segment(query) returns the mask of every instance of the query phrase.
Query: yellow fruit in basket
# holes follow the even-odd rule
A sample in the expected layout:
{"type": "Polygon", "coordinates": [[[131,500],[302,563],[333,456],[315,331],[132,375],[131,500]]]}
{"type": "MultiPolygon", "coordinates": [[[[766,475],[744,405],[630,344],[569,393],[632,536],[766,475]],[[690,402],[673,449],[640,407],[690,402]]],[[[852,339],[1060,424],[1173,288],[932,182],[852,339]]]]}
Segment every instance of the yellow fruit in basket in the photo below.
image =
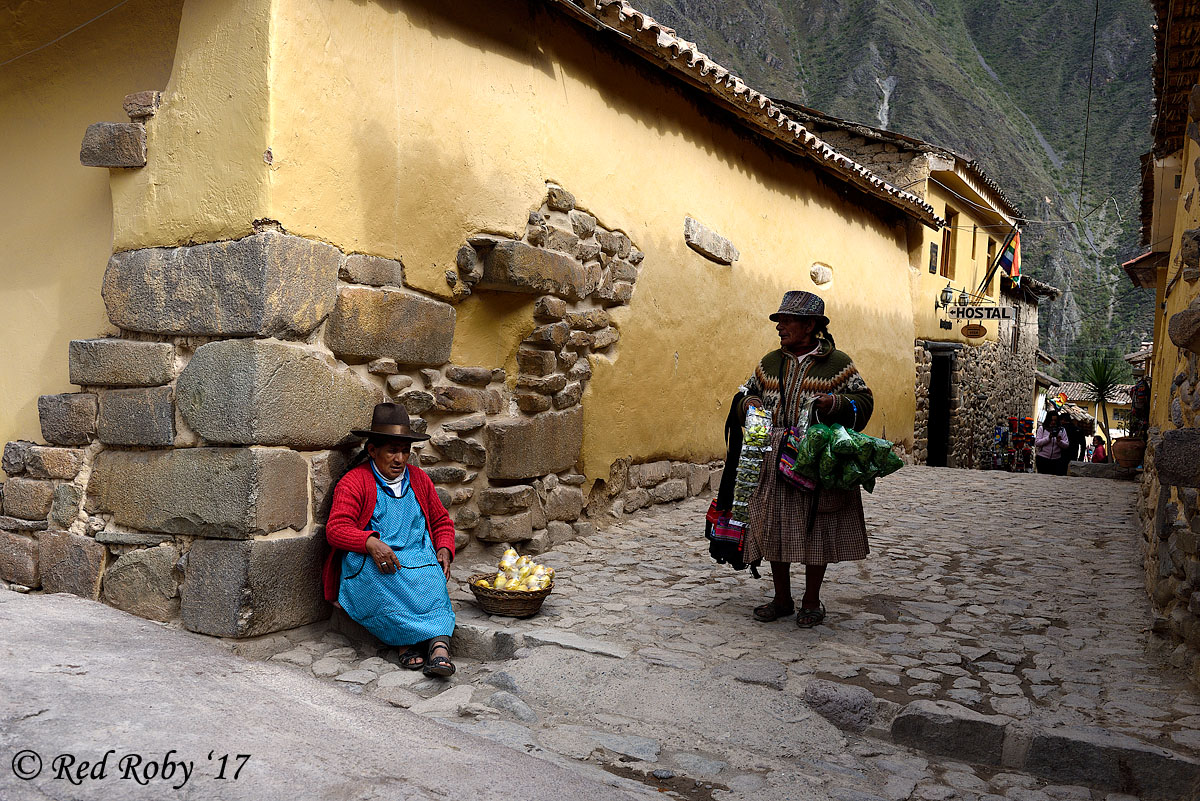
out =
{"type": "Polygon", "coordinates": [[[498,590],[503,590],[507,588],[508,578],[503,574],[498,574],[493,583],[494,588],[498,590]]]}
{"type": "Polygon", "coordinates": [[[480,578],[474,583],[478,586],[486,588],[491,588],[490,582],[485,578],[480,578]]]}

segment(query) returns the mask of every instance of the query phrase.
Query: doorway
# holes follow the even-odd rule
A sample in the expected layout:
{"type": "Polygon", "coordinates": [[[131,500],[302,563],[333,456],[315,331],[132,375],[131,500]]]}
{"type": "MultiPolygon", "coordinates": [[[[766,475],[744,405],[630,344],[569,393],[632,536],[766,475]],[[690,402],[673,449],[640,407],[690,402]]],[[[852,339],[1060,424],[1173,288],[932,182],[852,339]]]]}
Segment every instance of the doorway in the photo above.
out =
{"type": "Polygon", "coordinates": [[[926,465],[943,467],[947,466],[950,441],[950,402],[953,352],[936,351],[931,353],[932,358],[929,393],[927,453],[926,465]]]}

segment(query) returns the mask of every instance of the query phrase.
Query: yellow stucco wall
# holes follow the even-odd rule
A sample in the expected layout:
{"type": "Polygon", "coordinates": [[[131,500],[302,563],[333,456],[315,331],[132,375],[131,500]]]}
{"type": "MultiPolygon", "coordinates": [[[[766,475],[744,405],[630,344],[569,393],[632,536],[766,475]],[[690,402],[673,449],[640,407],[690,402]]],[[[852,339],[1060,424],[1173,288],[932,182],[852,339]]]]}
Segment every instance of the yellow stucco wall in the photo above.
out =
{"type": "MultiPolygon", "coordinates": [[[[956,295],[964,288],[974,295],[986,273],[988,262],[987,255],[988,237],[994,238],[998,252],[1007,235],[1007,229],[998,227],[1004,223],[998,216],[981,211],[933,181],[926,181],[923,196],[939,216],[945,217],[948,208],[958,214],[956,225],[950,233],[955,239],[955,256],[951,283],[956,295]],[[972,250],[973,236],[975,240],[974,254],[972,250]]],[[[934,302],[949,280],[941,272],[943,231],[923,228],[923,239],[918,260],[913,269],[911,286],[916,339],[973,344],[998,341],[998,325],[994,322],[982,322],[988,333],[981,339],[968,339],[960,333],[964,322],[954,320],[952,330],[939,327],[939,321],[947,318],[943,311],[935,310],[934,302]],[[929,271],[930,243],[938,245],[938,270],[933,273],[929,271]]],[[[997,271],[986,290],[987,305],[993,305],[998,298],[999,276],[997,271]]],[[[986,203],[982,198],[974,197],[975,202],[986,203]]],[[[940,180],[949,180],[944,174],[940,180]]]]}
{"type": "MultiPolygon", "coordinates": [[[[448,297],[444,275],[467,236],[480,232],[520,234],[530,210],[542,204],[548,180],[564,185],[604,226],[625,231],[646,254],[632,304],[615,315],[623,335],[614,359],[596,358],[585,407],[585,469],[595,479],[618,457],[705,460],[723,455],[721,425],[728,400],[760,356],[777,344],[769,315],[786,289],[813,289],[808,270],[817,260],[832,267],[835,280],[823,289],[839,346],[851,354],[880,399],[869,431],[910,444],[914,417],[910,269],[905,224],[895,213],[846,202],[837,187],[802,162],[748,134],[607,38],[599,40],[555,13],[520,2],[341,2],[329,0],[222,0],[221,7],[243,7],[251,21],[228,34],[248,38],[251,46],[233,49],[217,39],[190,33],[212,22],[189,2],[181,29],[180,59],[162,110],[151,126],[150,165],[137,179],[116,188],[118,249],[240,235],[254,218],[275,218],[291,233],[326,240],[344,249],[403,259],[409,284],[448,297]],[[183,120],[209,113],[192,106],[220,100],[232,68],[256,77],[265,65],[269,75],[268,114],[249,90],[218,104],[210,123],[231,117],[244,125],[234,135],[196,134],[183,120]],[[733,241],[743,256],[731,267],[712,263],[684,246],[683,225],[689,214],[733,241]],[[232,146],[239,161],[235,202],[222,209],[204,167],[232,146]],[[269,20],[267,48],[260,40],[264,10],[269,20]],[[163,152],[179,155],[168,165],[159,160],[163,152]]],[[[517,343],[533,327],[529,300],[481,292],[460,305],[453,359],[456,363],[511,367],[517,343]]]]}
{"type": "Polygon", "coordinates": [[[17,59],[0,67],[0,153],[4,154],[4,191],[0,193],[0,241],[4,242],[0,288],[0,342],[0,443],[16,439],[41,439],[36,404],[39,395],[75,390],[68,382],[67,347],[70,339],[100,336],[108,327],[99,287],[112,245],[112,215],[108,170],[80,166],[79,149],[87,125],[99,121],[126,121],[121,100],[132,91],[163,88],[170,72],[182,0],[133,0],[56,43],[20,58],[112,7],[113,3],[101,0],[66,3],[40,0],[0,9],[0,62],[17,59]]]}
{"type": "MultiPolygon", "coordinates": [[[[1167,325],[1172,316],[1183,310],[1200,295],[1200,282],[1187,282],[1180,277],[1182,232],[1200,226],[1200,204],[1190,203],[1190,209],[1181,202],[1175,206],[1174,233],[1167,267],[1159,272],[1155,328],[1155,343],[1152,376],[1152,397],[1150,425],[1166,429],[1173,428],[1170,410],[1171,386],[1176,376],[1184,367],[1189,354],[1176,346],[1168,336],[1167,325]]],[[[1200,147],[1189,135],[1184,140],[1182,155],[1182,184],[1178,193],[1180,198],[1193,197],[1200,187],[1194,162],[1200,160],[1200,147]]],[[[1189,118],[1189,131],[1193,121],[1189,118]]]]}

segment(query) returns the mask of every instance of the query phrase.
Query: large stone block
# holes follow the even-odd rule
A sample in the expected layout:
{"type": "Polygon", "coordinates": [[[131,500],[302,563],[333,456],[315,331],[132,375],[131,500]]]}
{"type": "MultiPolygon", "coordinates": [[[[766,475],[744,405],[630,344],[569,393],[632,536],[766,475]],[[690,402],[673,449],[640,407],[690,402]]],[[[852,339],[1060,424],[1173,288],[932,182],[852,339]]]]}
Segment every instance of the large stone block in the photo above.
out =
{"type": "Polygon", "coordinates": [[[80,162],[83,166],[121,168],[137,168],[146,166],[147,149],[145,125],[138,123],[124,123],[98,122],[88,126],[81,145],[80,162]]]}
{"type": "Polygon", "coordinates": [[[145,531],[231,539],[243,539],[287,528],[302,529],[308,522],[308,463],[295,451],[253,448],[195,448],[163,451],[134,452],[107,450],[98,454],[88,488],[89,510],[111,512],[117,525],[145,531]]]}
{"type": "Polygon", "coordinates": [[[489,423],[485,430],[488,454],[487,473],[489,477],[500,479],[524,479],[571,469],[578,462],[582,441],[582,409],[577,407],[566,411],[544,413],[535,417],[499,420],[489,423]]]}
{"type": "Polygon", "coordinates": [[[120,557],[105,573],[102,585],[104,601],[117,608],[144,618],[165,622],[178,617],[180,609],[179,589],[174,570],[180,553],[171,545],[134,550],[120,557]]]}
{"type": "Polygon", "coordinates": [[[175,248],[148,248],[117,253],[110,260],[103,282],[103,295],[111,322],[121,328],[165,335],[230,336],[275,336],[288,339],[306,338],[328,315],[334,306],[341,253],[329,245],[268,230],[242,239],[175,248]]]}
{"type": "Polygon", "coordinates": [[[54,486],[52,482],[25,478],[12,478],[4,485],[3,508],[6,515],[27,520],[45,520],[50,510],[54,496],[54,486]]]}
{"type": "Polygon", "coordinates": [[[1200,353],[1200,308],[1189,308],[1172,315],[1168,323],[1168,333],[1172,342],[1179,347],[1193,353],[1200,353]]]}
{"type": "Polygon", "coordinates": [[[95,600],[99,595],[101,580],[107,558],[106,547],[90,538],[63,531],[47,531],[39,535],[41,577],[43,590],[49,593],[64,592],[95,600]]]}
{"type": "Polygon", "coordinates": [[[331,508],[334,488],[349,467],[354,454],[349,450],[332,450],[314,455],[312,459],[311,479],[312,483],[312,517],[315,522],[325,523],[331,508]]]}
{"type": "Polygon", "coordinates": [[[401,261],[361,254],[354,254],[347,257],[340,268],[340,277],[346,282],[375,286],[403,286],[403,266],[401,261]]]}
{"type": "Polygon", "coordinates": [[[504,515],[527,509],[537,501],[536,492],[532,486],[526,485],[516,485],[505,487],[490,487],[482,490],[479,495],[478,502],[479,512],[490,515],[504,515]]]}
{"type": "Polygon", "coordinates": [[[498,401],[490,396],[499,394],[491,391],[452,386],[440,386],[433,389],[436,409],[445,412],[470,413],[486,411],[494,413],[500,411],[498,401]]]}
{"type": "Polygon", "coordinates": [[[548,494],[546,499],[545,508],[547,518],[552,521],[575,521],[582,513],[585,503],[583,492],[579,487],[560,485],[548,494]]]}
{"type": "Polygon", "coordinates": [[[327,546],[323,530],[305,536],[237,542],[197,541],[190,550],[181,594],[183,624],[189,630],[209,635],[229,637],[251,637],[304,625],[324,618],[329,613],[323,597],[321,574],[327,546]]]}
{"type": "Polygon", "coordinates": [[[655,486],[649,490],[650,497],[656,503],[664,503],[683,499],[687,497],[688,491],[688,487],[686,479],[670,479],[655,486]]]}
{"type": "Polygon", "coordinates": [[[72,483],[59,484],[55,489],[49,516],[49,521],[55,529],[68,529],[77,520],[84,494],[82,488],[72,483]]]}
{"type": "Polygon", "coordinates": [[[1100,787],[1134,795],[1140,799],[1173,799],[1192,798],[1200,780],[1200,762],[1164,749],[1149,745],[1127,736],[1103,731],[1064,729],[1035,732],[1022,770],[1051,780],[1057,784],[1070,784],[1100,787]]]}
{"type": "Polygon", "coordinates": [[[562,253],[541,249],[516,241],[498,242],[485,256],[483,277],[477,285],[478,289],[535,294],[550,294],[574,301],[579,300],[587,293],[587,273],[576,260],[562,253]]]}
{"type": "Polygon", "coordinates": [[[161,104],[161,92],[156,90],[145,90],[125,95],[123,102],[123,108],[126,114],[132,119],[142,119],[153,116],[161,104]]]}
{"type": "Polygon", "coordinates": [[[483,467],[486,461],[486,452],[482,445],[475,441],[445,434],[433,435],[432,445],[445,456],[450,459],[472,467],[483,467]]]}
{"type": "Polygon", "coordinates": [[[8,531],[0,530],[0,580],[34,588],[41,585],[39,566],[39,542],[36,534],[32,535],[8,531]]]}
{"type": "Polygon", "coordinates": [[[326,344],[341,358],[351,361],[367,361],[383,357],[393,358],[398,364],[417,365],[439,365],[449,361],[457,314],[452,306],[420,295],[394,290],[345,287],[339,293],[336,305],[326,330],[326,344]]]}
{"type": "Polygon", "coordinates": [[[670,477],[671,471],[671,465],[669,461],[658,461],[644,464],[631,465],[629,469],[629,480],[633,486],[645,488],[655,486],[670,477]]]}
{"type": "Polygon", "coordinates": [[[65,448],[37,446],[31,446],[26,449],[24,457],[24,466],[30,477],[37,478],[71,480],[77,476],[82,467],[84,458],[82,450],[65,448]]]}
{"type": "Polygon", "coordinates": [[[26,471],[28,457],[33,444],[27,441],[19,440],[6,443],[4,447],[3,455],[0,467],[5,473],[11,476],[22,474],[26,471]]]}
{"type": "Polygon", "coordinates": [[[173,390],[169,386],[140,389],[118,389],[99,392],[99,413],[97,427],[97,437],[103,444],[132,446],[165,447],[173,444],[175,435],[175,423],[173,390]]]}
{"type": "Polygon", "coordinates": [[[530,539],[533,535],[533,516],[531,512],[526,511],[509,516],[494,516],[481,519],[474,531],[476,538],[486,542],[503,542],[507,543],[518,542],[530,539]]]}
{"type": "Polygon", "coordinates": [[[969,762],[996,765],[1001,764],[1006,725],[1011,721],[1008,717],[982,715],[958,704],[946,701],[919,700],[906,705],[892,722],[891,733],[896,743],[969,762]]]}
{"type": "Polygon", "coordinates": [[[239,339],[207,343],[199,348],[177,381],[177,401],[184,421],[210,443],[283,445],[303,449],[327,449],[346,439],[353,428],[368,428],[374,404],[385,400],[381,391],[344,367],[338,368],[329,357],[301,346],[276,341],[239,339]]]}
{"type": "Polygon", "coordinates": [[[1160,443],[1155,451],[1154,462],[1160,484],[1165,485],[1174,485],[1188,487],[1200,487],[1200,429],[1179,429],[1164,432],[1160,443]]]}
{"type": "Polygon", "coordinates": [[[157,386],[170,382],[174,373],[175,348],[169,343],[144,342],[109,338],[109,339],[75,340],[69,343],[69,371],[71,384],[85,386],[105,386],[124,387],[157,386]]]}
{"type": "Polygon", "coordinates": [[[86,393],[70,393],[64,394],[39,396],[38,406],[42,435],[48,443],[59,445],[87,445],[96,436],[97,402],[97,395],[86,393]]]}

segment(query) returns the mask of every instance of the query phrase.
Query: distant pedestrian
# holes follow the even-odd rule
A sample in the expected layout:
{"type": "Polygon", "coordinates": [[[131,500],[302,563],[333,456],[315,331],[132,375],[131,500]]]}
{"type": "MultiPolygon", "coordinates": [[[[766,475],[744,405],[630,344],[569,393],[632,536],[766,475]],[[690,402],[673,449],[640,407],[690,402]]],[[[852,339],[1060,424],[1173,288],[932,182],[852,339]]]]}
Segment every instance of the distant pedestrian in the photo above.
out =
{"type": "Polygon", "coordinates": [[[864,559],[869,552],[860,488],[845,490],[820,489],[807,490],[780,479],[778,468],[780,443],[789,426],[810,422],[799,417],[812,413],[812,422],[839,423],[855,431],[865,426],[873,412],[873,395],[848,355],[835,348],[821,297],[807,291],[787,291],[778,311],[769,318],[775,322],[781,347],[764,356],[746,384],[747,394],[741,409],[743,416],[750,407],[764,406],[773,412],[770,448],[756,489],[749,502],[750,524],[743,554],[747,564],[762,559],[770,561],[775,594],[772,601],[754,609],[754,617],[765,623],[795,612],[790,583],[790,563],[805,563],[805,592],[795,621],[804,628],[820,624],[827,614],[819,596],[828,563],[864,559]]]}
{"type": "Polygon", "coordinates": [[[1107,462],[1107,454],[1103,437],[1100,435],[1093,436],[1093,450],[1091,456],[1091,462],[1096,463],[1102,463],[1107,462]]]}
{"type": "Polygon", "coordinates": [[[1087,457],[1087,429],[1071,419],[1065,426],[1069,441],[1068,452],[1065,456],[1065,461],[1085,461],[1087,457]]]}
{"type": "Polygon", "coordinates": [[[1068,455],[1069,441],[1067,432],[1061,422],[1057,411],[1048,411],[1035,437],[1035,460],[1038,473],[1057,475],[1066,475],[1067,460],[1063,457],[1068,455]]]}

